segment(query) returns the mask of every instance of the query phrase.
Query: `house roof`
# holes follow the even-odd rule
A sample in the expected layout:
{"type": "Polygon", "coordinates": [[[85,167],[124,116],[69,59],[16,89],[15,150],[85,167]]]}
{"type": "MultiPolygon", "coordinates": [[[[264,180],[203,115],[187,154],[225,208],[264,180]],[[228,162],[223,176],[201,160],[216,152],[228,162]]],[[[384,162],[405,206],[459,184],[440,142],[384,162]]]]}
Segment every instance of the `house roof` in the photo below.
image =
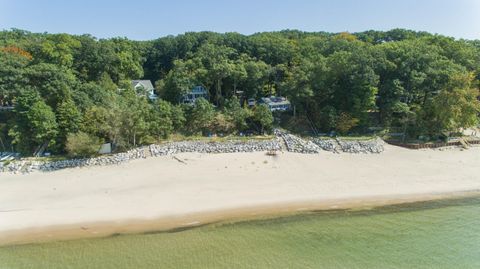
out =
{"type": "Polygon", "coordinates": [[[135,87],[139,85],[140,84],[145,90],[149,90],[154,89],[154,88],[150,80],[132,80],[132,86],[135,87]]]}

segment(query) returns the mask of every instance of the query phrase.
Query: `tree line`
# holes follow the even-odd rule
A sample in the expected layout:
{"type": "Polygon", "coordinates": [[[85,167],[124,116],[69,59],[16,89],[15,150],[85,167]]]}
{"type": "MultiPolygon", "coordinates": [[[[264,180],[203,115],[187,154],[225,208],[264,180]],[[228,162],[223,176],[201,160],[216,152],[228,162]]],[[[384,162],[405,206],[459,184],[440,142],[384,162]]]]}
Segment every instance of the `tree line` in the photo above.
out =
{"type": "Polygon", "coordinates": [[[266,106],[247,107],[244,100],[274,95],[288,97],[296,111],[279,116],[284,127],[295,130],[312,128],[321,132],[362,133],[369,127],[400,130],[410,138],[426,137],[434,139],[477,124],[479,117],[480,41],[459,40],[439,35],[400,29],[385,32],[373,31],[352,34],[348,33],[303,32],[294,30],[259,33],[247,36],[236,33],[197,32],[165,37],[149,41],[135,41],[124,38],[98,39],[89,35],[34,33],[16,29],[0,32],[0,106],[14,108],[0,112],[0,136],[3,148],[30,154],[45,148],[56,153],[69,152],[74,155],[89,155],[101,142],[113,142],[119,150],[142,144],[151,143],[175,133],[208,135],[214,133],[229,134],[248,131],[262,132],[271,130],[274,118],[266,106]],[[151,101],[139,95],[131,86],[131,80],[142,78],[154,81],[160,100],[151,101]],[[180,98],[194,87],[200,85],[209,90],[209,100],[200,100],[193,106],[179,104],[180,98]]]}

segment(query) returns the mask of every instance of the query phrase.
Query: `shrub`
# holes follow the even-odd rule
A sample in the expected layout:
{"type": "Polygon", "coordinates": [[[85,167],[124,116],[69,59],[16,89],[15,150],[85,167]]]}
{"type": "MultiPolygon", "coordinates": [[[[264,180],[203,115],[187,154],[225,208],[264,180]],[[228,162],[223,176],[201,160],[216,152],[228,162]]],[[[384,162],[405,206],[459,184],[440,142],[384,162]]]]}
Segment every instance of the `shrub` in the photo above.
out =
{"type": "Polygon", "coordinates": [[[66,146],[66,150],[69,156],[74,157],[88,157],[97,154],[100,147],[102,143],[101,139],[95,136],[93,136],[83,132],[79,132],[77,133],[69,133],[67,136],[66,146]]]}
{"type": "Polygon", "coordinates": [[[336,129],[339,133],[344,134],[345,134],[350,130],[358,125],[359,121],[360,120],[356,118],[351,116],[350,114],[343,112],[342,112],[339,116],[337,120],[336,127],[336,129]]]}

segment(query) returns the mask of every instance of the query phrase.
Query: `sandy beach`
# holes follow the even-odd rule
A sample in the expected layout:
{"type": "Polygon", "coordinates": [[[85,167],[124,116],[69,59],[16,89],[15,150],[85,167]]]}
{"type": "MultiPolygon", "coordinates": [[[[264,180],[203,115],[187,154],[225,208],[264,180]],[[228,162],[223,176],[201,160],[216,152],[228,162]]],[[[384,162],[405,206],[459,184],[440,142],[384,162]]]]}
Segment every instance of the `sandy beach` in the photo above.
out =
{"type": "Polygon", "coordinates": [[[268,156],[264,153],[202,154],[192,153],[138,160],[117,166],[67,169],[48,173],[39,172],[25,175],[0,174],[0,244],[22,243],[58,239],[103,236],[119,233],[139,232],[160,230],[244,217],[293,212],[305,210],[346,208],[358,206],[363,207],[435,199],[459,194],[464,195],[480,190],[480,148],[440,150],[409,150],[387,145],[384,154],[335,154],[326,152],[313,155],[290,153],[280,153],[276,156],[268,156]]]}

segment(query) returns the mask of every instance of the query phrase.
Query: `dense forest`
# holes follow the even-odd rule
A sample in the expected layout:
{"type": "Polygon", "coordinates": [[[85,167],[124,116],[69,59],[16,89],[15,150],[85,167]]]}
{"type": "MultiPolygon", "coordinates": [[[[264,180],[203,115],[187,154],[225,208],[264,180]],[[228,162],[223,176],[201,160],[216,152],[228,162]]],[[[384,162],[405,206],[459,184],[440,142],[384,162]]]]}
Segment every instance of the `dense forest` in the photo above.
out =
{"type": "Polygon", "coordinates": [[[335,132],[341,134],[364,133],[371,129],[399,130],[408,138],[438,139],[459,131],[463,128],[477,125],[479,118],[480,41],[459,40],[439,35],[400,29],[384,32],[338,33],[287,31],[258,33],[248,36],[236,33],[224,33],[202,32],[163,37],[152,41],[134,41],[123,38],[98,39],[89,35],[34,33],[16,29],[0,32],[0,151],[17,151],[29,156],[42,149],[59,154],[68,153],[74,156],[84,156],[94,153],[102,142],[111,142],[120,150],[165,139],[175,132],[186,135],[204,134],[237,134],[241,132],[270,132],[275,123],[293,131],[335,132]],[[273,114],[265,105],[247,106],[244,100],[261,98],[267,96],[285,96],[292,103],[294,110],[287,112],[273,114]],[[131,80],[144,79],[154,82],[159,99],[151,101],[132,87],[131,80]],[[179,98],[199,84],[209,91],[209,99],[200,99],[193,105],[179,104],[179,98]]]}

